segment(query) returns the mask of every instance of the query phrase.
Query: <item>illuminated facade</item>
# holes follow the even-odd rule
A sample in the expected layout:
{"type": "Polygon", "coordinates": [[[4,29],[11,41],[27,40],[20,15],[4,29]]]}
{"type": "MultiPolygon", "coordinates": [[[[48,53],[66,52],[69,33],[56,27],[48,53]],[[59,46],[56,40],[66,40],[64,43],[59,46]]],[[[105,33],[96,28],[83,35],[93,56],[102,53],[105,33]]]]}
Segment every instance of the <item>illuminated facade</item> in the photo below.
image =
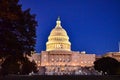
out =
{"type": "Polygon", "coordinates": [[[120,63],[120,52],[109,52],[103,55],[105,57],[111,57],[119,61],[120,63]]]}
{"type": "Polygon", "coordinates": [[[70,74],[72,72],[77,70],[81,67],[89,67],[93,66],[93,62],[95,61],[95,54],[87,54],[84,52],[71,51],[71,44],[69,40],[69,38],[66,31],[62,28],[60,18],[58,18],[56,22],[56,26],[55,27],[51,32],[48,38],[48,40],[46,44],[46,51],[42,51],[39,56],[40,59],[36,59],[33,55],[34,59],[38,65],[38,67],[42,67],[41,66],[46,68],[46,72],[44,73],[49,74],[70,74]]]}

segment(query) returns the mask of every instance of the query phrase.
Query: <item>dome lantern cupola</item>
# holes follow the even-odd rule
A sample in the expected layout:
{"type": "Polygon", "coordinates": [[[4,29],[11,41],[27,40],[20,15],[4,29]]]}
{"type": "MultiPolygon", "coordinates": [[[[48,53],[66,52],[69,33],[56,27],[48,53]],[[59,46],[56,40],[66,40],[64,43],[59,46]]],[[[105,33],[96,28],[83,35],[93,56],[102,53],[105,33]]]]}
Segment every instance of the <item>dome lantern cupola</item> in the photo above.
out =
{"type": "Polygon", "coordinates": [[[71,43],[69,42],[69,38],[66,31],[62,28],[60,18],[59,16],[58,19],[57,19],[55,28],[52,30],[48,38],[48,42],[46,44],[46,51],[59,50],[64,50],[71,51],[71,43]]]}
{"type": "Polygon", "coordinates": [[[61,27],[61,23],[60,18],[59,16],[56,22],[56,27],[61,27]]]}

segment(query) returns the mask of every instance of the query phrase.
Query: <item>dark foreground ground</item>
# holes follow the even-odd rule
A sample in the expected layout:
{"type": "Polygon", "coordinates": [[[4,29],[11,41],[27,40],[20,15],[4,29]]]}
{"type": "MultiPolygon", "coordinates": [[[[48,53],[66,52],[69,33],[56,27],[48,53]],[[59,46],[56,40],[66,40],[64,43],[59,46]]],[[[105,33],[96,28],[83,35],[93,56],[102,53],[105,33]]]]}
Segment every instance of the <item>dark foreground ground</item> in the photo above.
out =
{"type": "Polygon", "coordinates": [[[62,76],[45,76],[36,75],[32,76],[8,76],[0,77],[0,80],[120,80],[120,76],[115,75],[117,76],[82,76],[76,75],[78,76],[72,75],[74,76],[67,76],[69,75],[65,76],[66,75],[62,76]]]}

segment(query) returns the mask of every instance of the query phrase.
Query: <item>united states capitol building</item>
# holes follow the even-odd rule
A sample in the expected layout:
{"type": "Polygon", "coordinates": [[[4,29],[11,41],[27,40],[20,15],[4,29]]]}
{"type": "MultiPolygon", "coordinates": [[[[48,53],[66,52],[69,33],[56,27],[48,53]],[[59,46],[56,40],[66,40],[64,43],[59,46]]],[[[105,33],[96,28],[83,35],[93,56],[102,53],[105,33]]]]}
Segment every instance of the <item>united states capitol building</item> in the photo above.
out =
{"type": "Polygon", "coordinates": [[[38,69],[40,69],[44,67],[44,70],[45,74],[50,75],[55,74],[59,75],[66,74],[73,74],[71,73],[76,72],[77,74],[78,70],[80,72],[85,69],[80,69],[86,67],[91,67],[90,69],[92,69],[92,65],[93,67],[96,55],[94,54],[86,54],[86,52],[84,51],[81,52],[77,51],[72,51],[71,48],[71,42],[69,40],[69,35],[68,37],[66,30],[61,26],[61,22],[59,17],[56,22],[56,24],[55,28],[53,28],[48,37],[48,41],[46,43],[46,51],[43,51],[39,54],[33,54],[31,58],[31,60],[33,60],[37,63],[38,69]]]}

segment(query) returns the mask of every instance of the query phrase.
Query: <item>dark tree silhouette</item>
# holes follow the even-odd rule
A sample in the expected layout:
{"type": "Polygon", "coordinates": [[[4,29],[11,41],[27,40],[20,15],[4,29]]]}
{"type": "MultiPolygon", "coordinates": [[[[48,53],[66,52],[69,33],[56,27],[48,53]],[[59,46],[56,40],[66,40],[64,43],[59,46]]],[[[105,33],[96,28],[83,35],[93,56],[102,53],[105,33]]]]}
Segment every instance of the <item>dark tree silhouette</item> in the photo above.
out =
{"type": "Polygon", "coordinates": [[[18,4],[19,0],[0,0],[0,59],[2,59],[2,65],[1,65],[3,70],[2,71],[6,70],[5,72],[9,74],[17,74],[17,73],[22,65],[23,65],[25,61],[24,60],[26,57],[31,55],[31,51],[34,51],[35,43],[36,34],[35,34],[37,23],[35,19],[35,15],[31,14],[30,13],[30,9],[28,9],[24,11],[21,9],[21,5],[18,4]],[[12,68],[13,66],[17,68],[14,71],[12,68]]]}
{"type": "Polygon", "coordinates": [[[18,74],[19,71],[20,73],[19,68],[20,64],[15,62],[17,62],[17,60],[15,60],[13,56],[10,56],[9,58],[8,56],[2,65],[2,74],[5,75],[10,73],[11,74],[18,74]]]}
{"type": "Polygon", "coordinates": [[[34,72],[34,73],[39,71],[35,70],[37,69],[37,66],[34,61],[31,62],[26,58],[25,57],[23,65],[20,71],[20,74],[26,74],[24,75],[31,73],[29,72],[34,72]],[[27,67],[26,68],[26,66],[27,66],[27,67]]]}
{"type": "Polygon", "coordinates": [[[118,67],[119,69],[119,63],[116,59],[109,57],[104,57],[100,59],[99,59],[94,62],[94,68],[99,71],[102,71],[104,75],[107,71],[108,76],[109,75],[116,75],[117,73],[118,67]]]}
{"type": "Polygon", "coordinates": [[[116,69],[116,74],[119,75],[120,75],[120,63],[119,61],[119,65],[116,69]]]}

